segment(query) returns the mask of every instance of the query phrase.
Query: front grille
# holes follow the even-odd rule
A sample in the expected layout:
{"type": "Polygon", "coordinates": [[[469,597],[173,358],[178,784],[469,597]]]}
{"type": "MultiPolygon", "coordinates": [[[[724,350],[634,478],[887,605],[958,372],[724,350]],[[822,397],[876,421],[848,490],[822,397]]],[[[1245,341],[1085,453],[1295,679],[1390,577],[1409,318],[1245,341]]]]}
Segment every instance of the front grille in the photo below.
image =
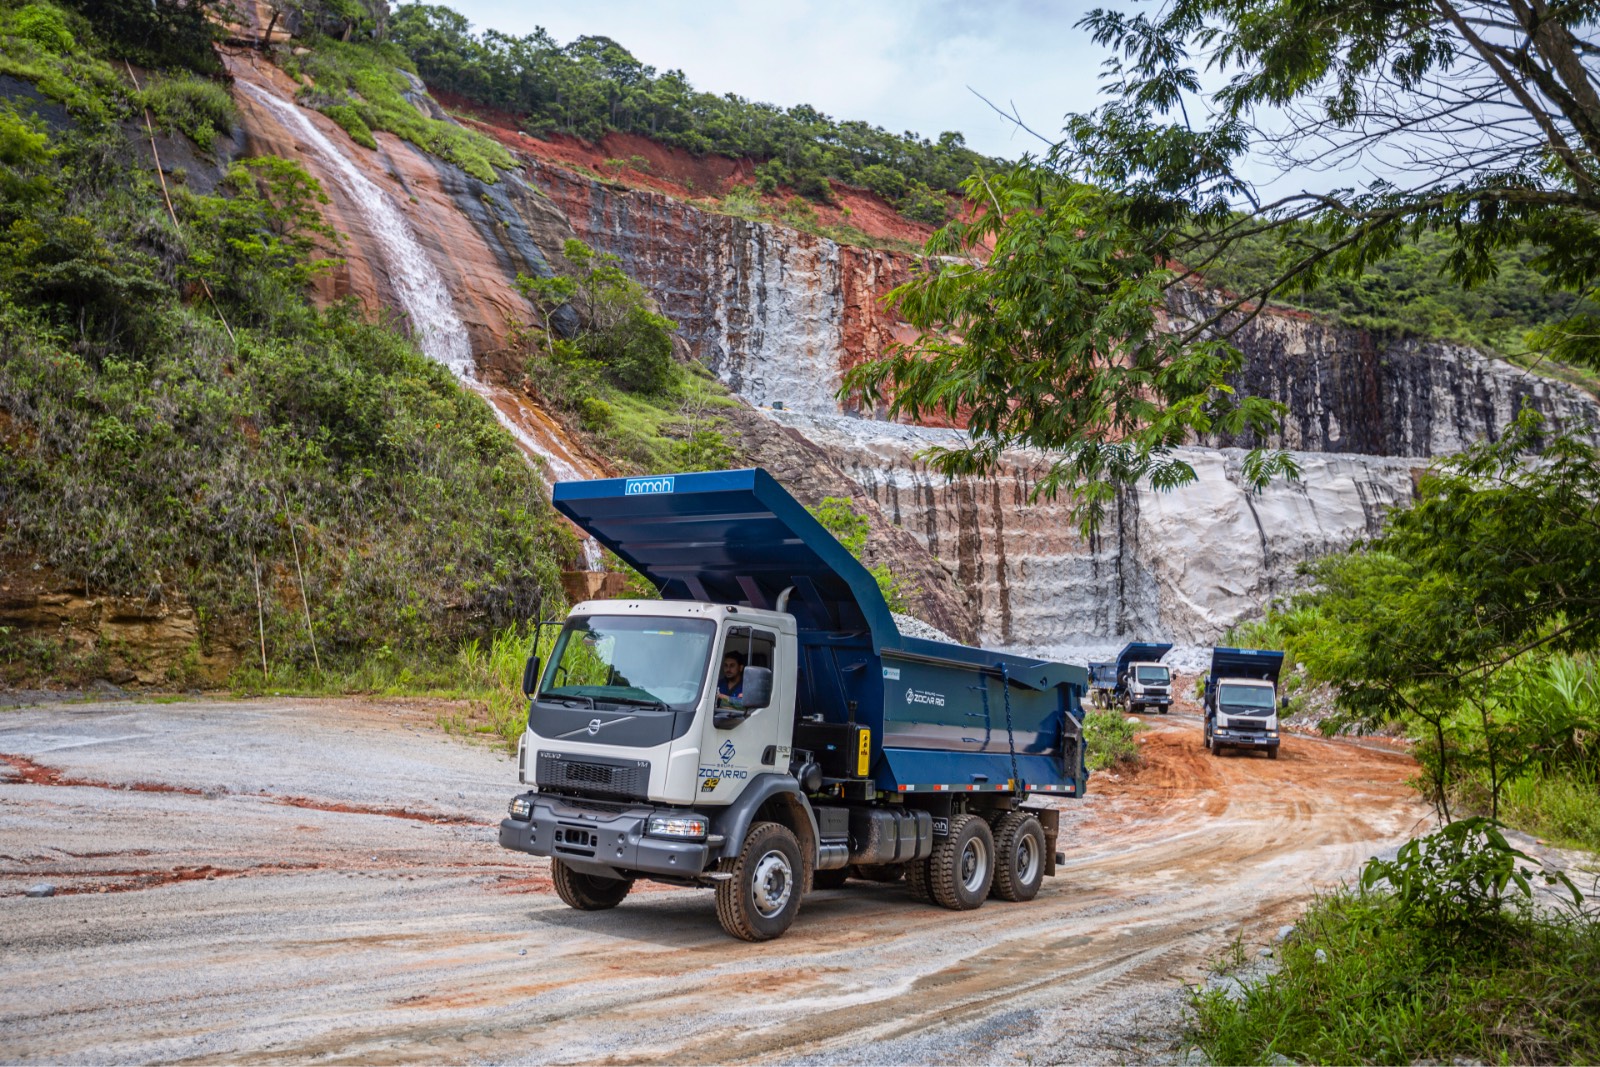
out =
{"type": "Polygon", "coordinates": [[[1230,715],[1229,720],[1225,728],[1240,732],[1263,732],[1265,728],[1264,724],[1260,722],[1246,720],[1240,721],[1230,715]]]}
{"type": "Polygon", "coordinates": [[[1168,696],[1168,690],[1161,688],[1145,688],[1144,695],[1148,697],[1164,697],[1168,696]]]}
{"type": "Polygon", "coordinates": [[[601,757],[564,757],[559,754],[540,752],[536,769],[536,784],[541,790],[642,799],[647,798],[650,769],[649,761],[608,759],[601,757]]]}
{"type": "Polygon", "coordinates": [[[1273,714],[1274,709],[1268,708],[1231,708],[1224,706],[1222,710],[1225,715],[1232,717],[1251,717],[1264,718],[1273,714]]]}

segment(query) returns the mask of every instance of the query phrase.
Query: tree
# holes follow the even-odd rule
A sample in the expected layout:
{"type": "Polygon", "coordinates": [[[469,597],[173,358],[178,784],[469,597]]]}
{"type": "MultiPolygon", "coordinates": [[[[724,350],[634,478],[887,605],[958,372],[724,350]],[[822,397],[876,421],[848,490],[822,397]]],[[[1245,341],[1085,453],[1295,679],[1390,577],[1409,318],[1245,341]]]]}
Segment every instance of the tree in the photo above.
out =
{"type": "MultiPolygon", "coordinates": [[[[1069,488],[1090,525],[1114,483],[1144,476],[1164,486],[1193,478],[1169,448],[1189,435],[1238,424],[1270,424],[1272,409],[1227,389],[1240,357],[1228,340],[1275,295],[1362,272],[1422,233],[1440,233],[1449,243],[1445,266],[1454,284],[1471,287],[1493,276],[1497,254],[1527,243],[1550,286],[1585,296],[1600,276],[1600,112],[1593,33],[1600,4],[1511,0],[1173,0],[1152,16],[1096,10],[1079,23],[1112,52],[1104,75],[1111,101],[1089,114],[1068,116],[1062,139],[1041,156],[996,173],[981,172],[965,186],[983,217],[953,222],[929,241],[927,269],[895,295],[922,339],[848,375],[845,387],[900,414],[970,412],[973,446],[935,457],[947,473],[987,469],[1004,446],[1035,445],[1059,454],[1043,492],[1069,488]],[[1280,234],[1283,254],[1267,281],[1243,294],[1177,299],[1241,245],[1264,233],[1280,234]],[[1309,189],[1263,203],[1245,173],[1265,162],[1287,176],[1364,165],[1381,175],[1359,189],[1309,189]]],[[[1542,349],[1566,361],[1600,366],[1600,317],[1580,310],[1541,331],[1542,349]]],[[[1256,453],[1252,480],[1289,469],[1285,457],[1256,453]]]]}
{"type": "Polygon", "coordinates": [[[1367,545],[1317,561],[1307,569],[1317,586],[1276,619],[1294,655],[1318,678],[1338,685],[1340,706],[1357,721],[1372,726],[1395,720],[1423,726],[1427,742],[1418,755],[1434,782],[1434,800],[1448,819],[1450,783],[1460,769],[1484,771],[1489,779],[1491,811],[1497,813],[1500,785],[1571,725],[1518,712],[1515,694],[1526,686],[1518,675],[1536,655],[1590,651],[1600,644],[1600,451],[1574,435],[1541,439],[1549,432],[1533,412],[1524,412],[1502,438],[1436,462],[1422,480],[1414,503],[1390,513],[1382,533],[1367,545]],[[1529,466],[1526,455],[1542,446],[1542,462],[1529,466]]]}

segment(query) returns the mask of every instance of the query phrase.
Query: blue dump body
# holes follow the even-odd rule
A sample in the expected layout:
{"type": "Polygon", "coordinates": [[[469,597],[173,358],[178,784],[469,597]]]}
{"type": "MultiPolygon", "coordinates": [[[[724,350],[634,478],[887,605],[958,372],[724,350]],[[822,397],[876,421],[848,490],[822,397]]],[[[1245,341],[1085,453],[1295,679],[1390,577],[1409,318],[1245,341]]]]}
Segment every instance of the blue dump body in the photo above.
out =
{"type": "Polygon", "coordinates": [[[1123,647],[1115,662],[1116,676],[1119,677],[1128,670],[1130,664],[1137,662],[1144,663],[1158,663],[1174,646],[1170,643],[1131,642],[1123,647]]]}
{"type": "Polygon", "coordinates": [[[1257,679],[1276,683],[1280,674],[1285,653],[1278,651],[1217,647],[1213,651],[1208,680],[1208,685],[1219,679],[1257,679]]]}
{"type": "Polygon", "coordinates": [[[556,508],[657,586],[663,598],[774,609],[783,590],[793,589],[785,609],[797,620],[800,646],[797,716],[821,714],[825,722],[870,727],[872,740],[871,769],[878,789],[888,791],[1010,791],[1019,779],[1023,790],[1080,795],[1087,775],[1081,738],[1082,700],[1089,680],[1081,667],[901,635],[873,577],[807,510],[762,469],[558,483],[553,495],[556,508]]]}
{"type": "Polygon", "coordinates": [[[1115,662],[1100,662],[1092,661],[1087,664],[1087,668],[1091,687],[1097,689],[1106,689],[1115,688],[1117,671],[1115,662]]]}

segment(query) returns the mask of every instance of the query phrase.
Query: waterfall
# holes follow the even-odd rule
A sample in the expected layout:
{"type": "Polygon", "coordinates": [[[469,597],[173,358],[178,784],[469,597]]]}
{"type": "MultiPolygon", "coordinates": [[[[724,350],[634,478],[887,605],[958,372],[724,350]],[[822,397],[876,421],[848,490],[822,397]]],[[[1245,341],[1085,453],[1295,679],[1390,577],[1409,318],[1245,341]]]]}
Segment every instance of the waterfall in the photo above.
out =
{"type": "MultiPolygon", "coordinates": [[[[425,355],[449,368],[461,383],[481,396],[499,421],[525,449],[541,457],[557,480],[581,480],[589,476],[570,458],[539,441],[503,411],[491,389],[477,378],[469,337],[439,271],[420,245],[392,197],[366,176],[306,116],[298,106],[241,79],[235,83],[272,114],[284,129],[293,133],[318,160],[364,218],[385,255],[383,263],[400,302],[411,323],[414,336],[425,355]]],[[[590,569],[601,569],[600,550],[591,538],[584,541],[585,560],[590,569]]]]}

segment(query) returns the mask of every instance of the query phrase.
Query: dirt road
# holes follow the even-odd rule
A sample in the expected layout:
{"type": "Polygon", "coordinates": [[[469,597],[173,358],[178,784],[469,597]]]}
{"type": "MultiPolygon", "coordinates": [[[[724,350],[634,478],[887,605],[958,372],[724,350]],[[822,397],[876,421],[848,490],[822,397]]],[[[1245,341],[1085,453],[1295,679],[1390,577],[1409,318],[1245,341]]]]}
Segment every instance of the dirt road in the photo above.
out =
{"type": "Polygon", "coordinates": [[[1276,763],[1258,755],[1210,757],[1192,716],[1149,717],[1145,768],[1133,776],[1096,775],[1086,801],[1062,804],[1067,867],[1030,905],[995,902],[963,915],[913,903],[900,887],[858,883],[808,896],[791,933],[770,945],[744,945],[721,934],[709,893],[643,886],[614,913],[574,913],[550,892],[547,863],[500,851],[494,829],[516,783],[513,764],[497,752],[442,735],[425,708],[344,701],[63,705],[0,712],[0,1061],[184,1061],[849,1062],[1121,1062],[1170,1056],[1185,983],[1237,937],[1260,946],[1318,889],[1350,875],[1364,858],[1411,835],[1427,816],[1402,782],[1414,768],[1401,753],[1291,736],[1276,763]],[[22,896],[41,881],[59,887],[50,899],[22,896]]]}

